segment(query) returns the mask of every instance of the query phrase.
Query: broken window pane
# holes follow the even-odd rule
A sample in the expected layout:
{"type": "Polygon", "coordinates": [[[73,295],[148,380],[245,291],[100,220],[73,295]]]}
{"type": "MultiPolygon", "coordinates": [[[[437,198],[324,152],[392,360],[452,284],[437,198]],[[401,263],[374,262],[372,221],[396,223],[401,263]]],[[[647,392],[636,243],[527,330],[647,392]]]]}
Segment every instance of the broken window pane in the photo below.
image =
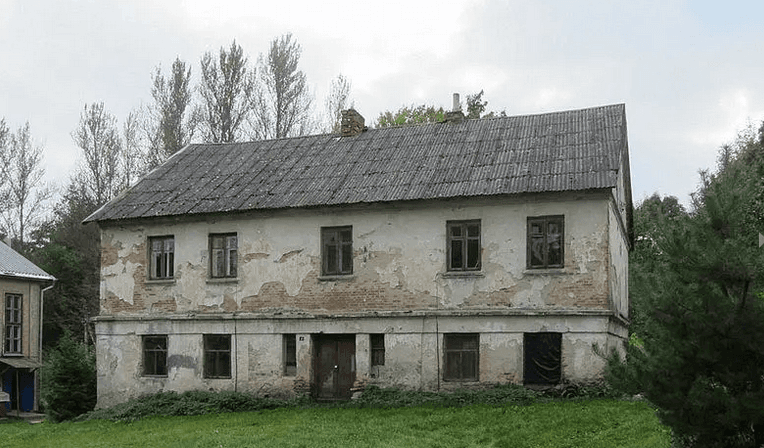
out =
{"type": "Polygon", "coordinates": [[[564,267],[564,246],[563,242],[564,228],[564,216],[546,216],[544,217],[532,217],[528,218],[528,235],[527,268],[539,268],[564,267]]]}
{"type": "Polygon", "coordinates": [[[149,238],[149,247],[151,247],[149,277],[152,279],[171,279],[174,275],[174,236],[164,236],[162,237],[153,237],[149,238]]]}

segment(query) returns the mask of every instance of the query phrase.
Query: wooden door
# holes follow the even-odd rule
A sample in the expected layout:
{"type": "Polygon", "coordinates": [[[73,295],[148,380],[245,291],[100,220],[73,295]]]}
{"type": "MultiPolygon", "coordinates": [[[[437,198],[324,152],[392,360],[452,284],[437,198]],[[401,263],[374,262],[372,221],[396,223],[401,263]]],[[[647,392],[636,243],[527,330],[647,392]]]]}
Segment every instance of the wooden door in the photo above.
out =
{"type": "Polygon", "coordinates": [[[319,335],[316,342],[316,369],[315,390],[317,398],[326,400],[347,399],[351,398],[351,389],[355,380],[355,335],[319,335]]]}

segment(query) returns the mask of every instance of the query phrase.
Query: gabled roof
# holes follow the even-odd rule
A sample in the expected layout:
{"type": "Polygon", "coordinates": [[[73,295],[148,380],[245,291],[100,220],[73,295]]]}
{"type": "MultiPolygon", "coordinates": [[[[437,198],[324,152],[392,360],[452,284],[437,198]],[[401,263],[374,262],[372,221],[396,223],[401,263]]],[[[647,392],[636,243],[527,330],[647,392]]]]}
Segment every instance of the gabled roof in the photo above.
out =
{"type": "Polygon", "coordinates": [[[367,130],[359,135],[348,137],[330,134],[230,144],[190,144],[131,188],[87,218],[86,222],[257,210],[446,198],[615,188],[623,156],[628,164],[625,105],[618,104],[586,109],[531,115],[470,120],[367,130]]]}
{"type": "Polygon", "coordinates": [[[38,267],[33,263],[4,243],[0,241],[0,277],[13,277],[33,280],[46,281],[54,281],[55,278],[38,267]]]}

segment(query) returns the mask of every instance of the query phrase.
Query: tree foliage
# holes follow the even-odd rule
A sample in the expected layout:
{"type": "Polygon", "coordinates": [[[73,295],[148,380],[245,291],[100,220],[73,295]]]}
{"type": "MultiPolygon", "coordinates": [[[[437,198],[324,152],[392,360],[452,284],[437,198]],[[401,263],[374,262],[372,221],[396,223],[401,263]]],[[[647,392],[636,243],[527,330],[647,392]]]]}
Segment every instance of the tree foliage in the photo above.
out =
{"type": "Polygon", "coordinates": [[[27,253],[26,241],[30,231],[40,224],[45,214],[45,203],[52,197],[53,189],[42,182],[45,171],[42,165],[42,147],[33,144],[29,123],[21,127],[15,132],[10,132],[5,128],[4,120],[0,125],[0,144],[0,155],[3,166],[3,183],[0,187],[0,197],[2,222],[0,226],[5,234],[11,237],[15,248],[23,253],[27,253]]]}
{"type": "Polygon", "coordinates": [[[85,192],[99,207],[117,195],[123,186],[123,181],[120,165],[122,146],[117,125],[116,118],[105,109],[104,102],[85,105],[79,124],[72,134],[73,139],[82,152],[83,163],[74,176],[76,182],[84,187],[85,192]]]}
{"type": "Polygon", "coordinates": [[[693,212],[687,215],[672,201],[649,200],[642,205],[644,215],[654,219],[646,219],[641,233],[649,238],[650,250],[634,250],[640,256],[630,274],[632,278],[631,296],[645,311],[639,332],[641,344],[627,347],[627,364],[611,359],[608,376],[614,384],[634,392],[641,392],[658,407],[661,420],[673,429],[677,442],[694,447],[740,446],[757,447],[764,443],[764,378],[761,367],[764,362],[764,249],[758,247],[758,234],[764,230],[764,151],[754,138],[737,144],[730,160],[715,173],[706,176],[701,191],[697,193],[693,212]]]}
{"type": "Polygon", "coordinates": [[[350,96],[352,82],[340,73],[336,78],[332,80],[329,94],[325,100],[325,111],[327,119],[327,123],[325,127],[325,132],[336,133],[340,133],[341,129],[341,111],[347,109],[351,103],[350,96]]]}
{"type": "Polygon", "coordinates": [[[199,120],[200,111],[195,110],[192,105],[191,70],[181,58],[176,58],[167,77],[162,74],[161,67],[157,67],[152,77],[152,86],[151,93],[154,103],[150,110],[151,123],[148,128],[150,145],[149,150],[149,165],[153,167],[160,163],[191,142],[199,120]]]}
{"type": "Polygon", "coordinates": [[[298,43],[289,32],[271,41],[269,50],[266,56],[261,55],[258,64],[258,84],[257,95],[253,111],[252,134],[255,139],[280,138],[303,135],[311,131],[310,115],[313,98],[308,88],[306,75],[298,68],[302,50],[298,43]]]}
{"type": "Polygon", "coordinates": [[[41,398],[44,404],[47,416],[54,421],[62,421],[69,420],[93,409],[96,403],[97,382],[94,350],[86,344],[74,340],[70,335],[66,334],[59,341],[56,347],[48,352],[47,357],[43,370],[43,376],[41,390],[41,398]]]}
{"type": "Polygon", "coordinates": [[[226,143],[238,141],[243,133],[242,126],[246,121],[251,112],[255,91],[255,74],[247,66],[248,61],[240,45],[234,40],[228,50],[221,47],[216,60],[210,52],[206,52],[201,59],[201,69],[202,77],[198,90],[202,98],[203,108],[203,117],[202,124],[206,141],[212,143],[226,143]]]}
{"type": "Polygon", "coordinates": [[[393,112],[389,111],[382,112],[377,118],[374,124],[375,128],[410,125],[441,122],[445,119],[445,112],[443,107],[436,107],[432,105],[412,105],[408,106],[401,106],[398,110],[393,112]]]}

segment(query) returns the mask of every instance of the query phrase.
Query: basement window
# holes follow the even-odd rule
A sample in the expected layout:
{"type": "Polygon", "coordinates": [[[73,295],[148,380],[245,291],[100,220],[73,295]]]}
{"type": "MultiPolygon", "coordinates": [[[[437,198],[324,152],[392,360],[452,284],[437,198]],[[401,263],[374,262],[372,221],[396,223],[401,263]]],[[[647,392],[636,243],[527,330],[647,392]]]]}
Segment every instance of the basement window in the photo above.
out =
{"type": "Polygon", "coordinates": [[[7,293],[5,296],[5,345],[4,350],[6,354],[22,354],[22,295],[18,294],[7,293]]]}
{"type": "Polygon", "coordinates": [[[150,267],[149,278],[153,280],[173,279],[174,275],[174,236],[162,236],[160,237],[149,237],[150,257],[150,267]]]}
{"type": "Polygon", "coordinates": [[[150,336],[143,336],[143,376],[167,376],[167,335],[152,335],[150,336]]]}
{"type": "Polygon", "coordinates": [[[326,276],[337,275],[349,275],[353,273],[352,225],[342,227],[326,227],[321,229],[322,265],[322,275],[326,276]]]}
{"type": "Polygon", "coordinates": [[[560,215],[556,216],[530,217],[527,220],[527,267],[531,269],[560,268],[564,266],[564,216],[560,215]]]}
{"type": "Polygon", "coordinates": [[[284,376],[295,376],[297,364],[296,355],[296,334],[284,334],[283,338],[284,368],[283,372],[284,376]]]}
{"type": "Polygon", "coordinates": [[[212,278],[233,278],[237,277],[237,259],[238,261],[237,249],[238,241],[237,236],[234,232],[233,234],[211,234],[209,238],[210,240],[210,274],[212,278]]]}
{"type": "Polygon", "coordinates": [[[447,221],[447,248],[448,272],[473,271],[479,271],[481,268],[481,225],[480,220],[471,220],[467,221],[447,221]]]}
{"type": "Polygon", "coordinates": [[[231,335],[209,334],[203,336],[204,340],[204,378],[231,378],[231,335]]]}
{"type": "Polygon", "coordinates": [[[557,385],[561,380],[561,333],[551,332],[541,332],[537,333],[524,333],[524,383],[530,385],[557,385]]]}
{"type": "Polygon", "coordinates": [[[385,347],[384,334],[370,334],[371,358],[371,366],[384,366],[385,362],[385,347]]]}
{"type": "Polygon", "coordinates": [[[478,381],[479,343],[479,334],[466,334],[456,333],[456,334],[444,334],[445,346],[445,363],[444,380],[449,381],[478,381]]]}

